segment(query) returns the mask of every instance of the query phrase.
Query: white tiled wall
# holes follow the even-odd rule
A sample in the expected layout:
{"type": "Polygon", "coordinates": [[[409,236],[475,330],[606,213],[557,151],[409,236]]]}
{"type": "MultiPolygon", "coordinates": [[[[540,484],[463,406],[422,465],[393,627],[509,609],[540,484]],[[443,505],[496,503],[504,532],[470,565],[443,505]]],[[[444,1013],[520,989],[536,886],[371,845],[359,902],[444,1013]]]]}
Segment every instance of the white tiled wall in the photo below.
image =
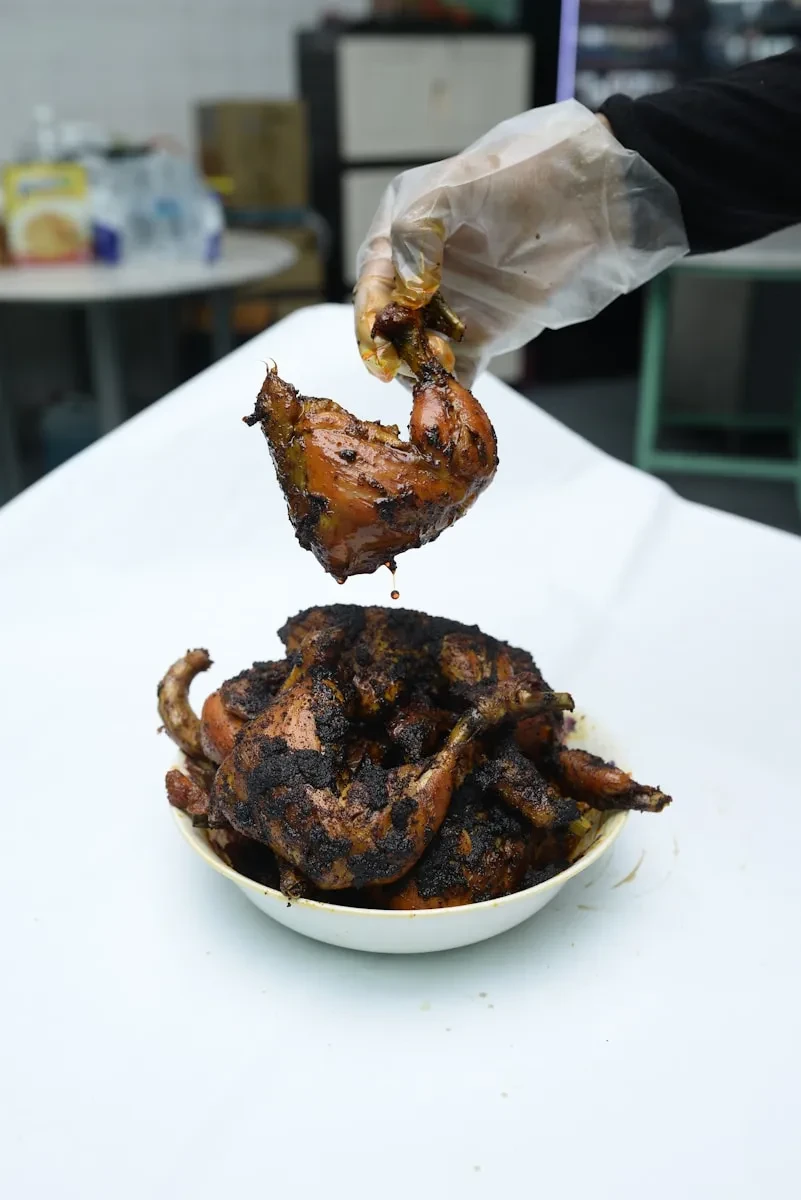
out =
{"type": "Polygon", "coordinates": [[[361,17],[370,9],[369,0],[0,0],[0,160],[9,156],[30,123],[31,111],[38,103],[51,105],[59,117],[96,121],[113,131],[133,137],[166,133],[192,145],[192,105],[201,99],[258,97],[283,98],[296,95],[294,35],[299,28],[312,28],[326,11],[348,17],[361,17]]]}

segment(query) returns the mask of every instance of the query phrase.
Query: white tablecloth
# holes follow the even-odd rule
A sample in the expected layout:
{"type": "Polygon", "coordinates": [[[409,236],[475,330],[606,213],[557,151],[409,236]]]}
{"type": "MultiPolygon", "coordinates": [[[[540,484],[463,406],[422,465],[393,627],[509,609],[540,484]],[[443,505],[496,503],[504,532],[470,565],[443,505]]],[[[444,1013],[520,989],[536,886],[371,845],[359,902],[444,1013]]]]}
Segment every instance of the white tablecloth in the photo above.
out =
{"type": "Polygon", "coordinates": [[[242,425],[269,357],[308,394],[329,394],[362,415],[405,422],[407,393],[371,382],[353,350],[348,312],[331,306],[301,312],[232,355],[34,487],[0,513],[3,847],[0,896],[4,966],[0,998],[0,1151],[5,1194],[16,1200],[203,1200],[232,1195],[402,1199],[456,1196],[742,1197],[794,1195],[801,1156],[797,1117],[801,791],[796,747],[801,707],[801,541],[679,500],[664,486],[605,457],[491,377],[478,386],[499,432],[501,473],[470,515],[433,545],[399,560],[401,603],[481,624],[486,630],[532,649],[547,678],[603,722],[638,775],[673,792],[675,804],[663,817],[633,817],[603,872],[570,885],[540,916],[500,939],[445,955],[395,959],[349,953],[302,939],[273,924],[186,850],[168,812],[161,781],[170,746],[156,736],[155,681],[186,646],[208,645],[216,661],[208,685],[279,649],[274,631],[289,613],[316,602],[390,603],[387,573],[336,586],[294,541],[261,434],[242,425]]]}

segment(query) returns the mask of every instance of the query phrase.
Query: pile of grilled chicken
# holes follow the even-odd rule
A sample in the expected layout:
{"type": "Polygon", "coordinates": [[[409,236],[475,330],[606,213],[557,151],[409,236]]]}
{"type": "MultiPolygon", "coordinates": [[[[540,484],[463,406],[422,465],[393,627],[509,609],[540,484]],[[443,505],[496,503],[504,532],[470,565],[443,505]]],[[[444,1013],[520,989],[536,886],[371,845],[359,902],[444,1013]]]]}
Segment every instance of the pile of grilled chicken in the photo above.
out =
{"type": "Polygon", "coordinates": [[[256,663],[207,697],[199,719],[189,704],[192,678],[211,665],[207,651],[194,649],[172,666],[159,686],[159,710],[165,729],[184,753],[183,766],[167,773],[169,801],[206,827],[211,845],[236,870],[291,897],[321,897],[357,906],[411,909],[460,905],[510,893],[563,870],[593,839],[604,811],[626,809],[659,812],[671,798],[587,752],[563,744],[572,698],[549,688],[529,654],[456,622],[406,610],[337,605],[310,609],[289,620],[279,633],[287,654],[281,661],[256,663]]]}
{"type": "Polygon", "coordinates": [[[307,397],[279,377],[274,366],[268,372],[252,415],[243,418],[250,425],[259,424],[268,442],[279,481],[287,501],[290,519],[301,546],[313,552],[325,570],[343,583],[348,576],[373,572],[383,564],[392,564],[399,553],[432,541],[462,516],[492,480],[498,464],[495,433],[487,415],[474,396],[449,373],[431,350],[430,331],[444,332],[459,340],[463,333],[462,324],[437,295],[426,310],[416,310],[391,303],[378,316],[373,331],[393,344],[415,380],[408,442],[401,439],[398,427],[360,420],[331,400],[307,397]]]}

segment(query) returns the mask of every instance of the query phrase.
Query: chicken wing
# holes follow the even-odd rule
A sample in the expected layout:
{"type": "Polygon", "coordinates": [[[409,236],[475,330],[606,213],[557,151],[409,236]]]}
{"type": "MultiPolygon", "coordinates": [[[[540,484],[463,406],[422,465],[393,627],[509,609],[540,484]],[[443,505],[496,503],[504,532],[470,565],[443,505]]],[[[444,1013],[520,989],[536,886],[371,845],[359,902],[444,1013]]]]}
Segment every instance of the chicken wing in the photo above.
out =
{"type": "Polygon", "coordinates": [[[584,750],[558,746],[552,757],[552,770],[561,787],[572,796],[599,811],[628,810],[651,812],[661,812],[671,801],[671,797],[656,788],[640,784],[632,779],[631,775],[603,759],[584,750]]]}
{"type": "Polygon", "coordinates": [[[157,689],[158,709],[165,730],[180,749],[190,758],[202,759],[204,754],[201,742],[200,721],[189,703],[189,689],[194,678],[200,673],[209,669],[212,664],[208,651],[203,648],[189,651],[171,666],[159,684],[157,689]]]}
{"type": "Polygon", "coordinates": [[[208,790],[216,767],[204,750],[200,720],[192,708],[189,699],[189,689],[194,678],[212,665],[208,651],[203,648],[189,651],[172,665],[158,685],[157,693],[159,714],[163,723],[162,728],[185,755],[187,773],[203,790],[208,790]]]}

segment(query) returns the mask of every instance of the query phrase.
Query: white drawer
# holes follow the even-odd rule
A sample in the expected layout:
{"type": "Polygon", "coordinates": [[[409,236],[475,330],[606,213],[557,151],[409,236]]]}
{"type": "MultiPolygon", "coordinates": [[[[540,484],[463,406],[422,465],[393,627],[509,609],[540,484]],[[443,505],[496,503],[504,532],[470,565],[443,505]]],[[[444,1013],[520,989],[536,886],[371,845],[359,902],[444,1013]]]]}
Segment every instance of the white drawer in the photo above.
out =
{"type": "Polygon", "coordinates": [[[371,223],[383,192],[397,173],[392,169],[381,169],[363,168],[343,170],[341,178],[342,225],[342,260],[341,269],[344,282],[351,287],[355,284],[355,266],[358,250],[371,223]]]}
{"type": "Polygon", "coordinates": [[[340,155],[345,161],[390,160],[428,161],[458,152],[497,123],[530,107],[532,79],[532,40],[522,35],[429,37],[408,35],[340,37],[337,46],[338,99],[340,131],[340,155]]]}

